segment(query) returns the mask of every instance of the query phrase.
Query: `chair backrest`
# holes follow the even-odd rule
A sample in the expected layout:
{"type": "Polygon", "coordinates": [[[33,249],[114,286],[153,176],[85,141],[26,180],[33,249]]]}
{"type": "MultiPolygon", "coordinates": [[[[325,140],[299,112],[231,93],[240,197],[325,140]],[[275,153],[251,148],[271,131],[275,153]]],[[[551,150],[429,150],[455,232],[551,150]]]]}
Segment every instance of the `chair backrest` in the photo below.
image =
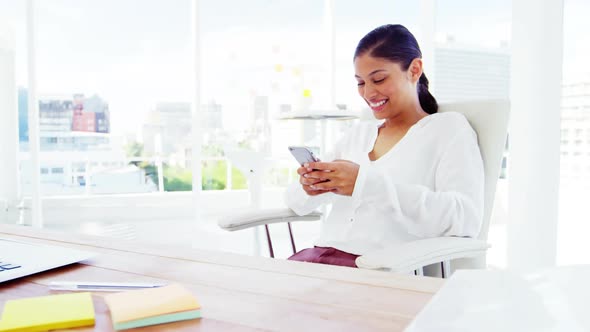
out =
{"type": "Polygon", "coordinates": [[[509,102],[505,100],[490,100],[488,101],[475,101],[441,104],[439,108],[439,112],[443,112],[452,111],[461,113],[465,116],[476,133],[478,137],[478,142],[482,156],[485,176],[484,185],[484,210],[482,227],[478,238],[482,240],[487,240],[488,233],[492,209],[494,204],[494,200],[497,182],[500,174],[502,161],[507,135],[510,106],[509,102]]]}

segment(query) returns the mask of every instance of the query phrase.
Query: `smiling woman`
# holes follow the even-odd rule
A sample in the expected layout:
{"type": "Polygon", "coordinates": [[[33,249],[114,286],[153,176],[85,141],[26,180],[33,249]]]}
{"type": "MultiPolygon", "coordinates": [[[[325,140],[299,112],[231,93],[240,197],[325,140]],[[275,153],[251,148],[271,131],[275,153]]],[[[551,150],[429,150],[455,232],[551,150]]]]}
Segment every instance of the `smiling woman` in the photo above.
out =
{"type": "Polygon", "coordinates": [[[384,25],[370,32],[359,43],[355,52],[354,61],[359,93],[372,110],[376,119],[386,119],[382,126],[381,134],[378,138],[369,156],[371,160],[375,160],[388,151],[405,135],[410,126],[429,114],[437,113],[438,103],[428,90],[428,80],[422,70],[422,55],[417,42],[413,35],[402,25],[384,25]]]}
{"type": "Polygon", "coordinates": [[[423,238],[442,236],[477,236],[481,225],[483,210],[483,165],[475,133],[463,115],[452,112],[437,114],[438,105],[428,90],[428,81],[422,70],[421,52],[414,36],[402,25],[385,25],[375,29],[361,39],[354,55],[355,74],[360,95],[372,110],[379,123],[360,123],[344,136],[334,149],[332,162],[311,162],[298,169],[300,183],[291,186],[286,195],[286,204],[299,215],[308,214],[322,204],[331,203],[333,207],[322,228],[320,239],[315,243],[316,247],[296,253],[289,259],[355,267],[355,258],[370,251],[423,238]]]}

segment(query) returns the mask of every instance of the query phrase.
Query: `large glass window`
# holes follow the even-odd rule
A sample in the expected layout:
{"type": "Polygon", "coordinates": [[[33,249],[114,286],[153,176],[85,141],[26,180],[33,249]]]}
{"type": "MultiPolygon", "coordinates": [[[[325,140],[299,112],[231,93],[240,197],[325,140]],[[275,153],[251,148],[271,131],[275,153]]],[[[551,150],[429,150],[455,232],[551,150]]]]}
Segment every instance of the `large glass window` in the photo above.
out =
{"type": "MultiPolygon", "coordinates": [[[[191,43],[191,0],[178,0],[172,4],[162,1],[83,1],[53,0],[33,2],[35,33],[36,80],[39,108],[40,176],[44,226],[72,231],[79,231],[109,236],[169,241],[168,234],[182,242],[173,226],[179,220],[192,221],[194,213],[190,194],[163,199],[163,192],[191,190],[190,159],[191,133],[192,60],[191,43]],[[153,223],[166,219],[169,227],[153,223]]],[[[19,207],[22,222],[30,223],[31,167],[28,109],[29,86],[27,80],[26,1],[1,1],[0,18],[6,15],[16,28],[16,72],[20,154],[19,158],[22,202],[19,207]]]]}
{"type": "MultiPolygon", "coordinates": [[[[294,115],[320,109],[326,105],[330,94],[329,69],[326,65],[327,40],[324,36],[324,5],[322,1],[309,0],[299,1],[275,1],[259,0],[242,2],[226,1],[201,1],[202,57],[202,114],[204,118],[203,139],[203,159],[208,161],[202,176],[214,186],[218,185],[235,190],[248,189],[247,194],[232,200],[233,206],[259,204],[266,206],[282,206],[282,193],[286,184],[293,181],[296,163],[288,153],[288,145],[305,145],[319,146],[316,123],[311,120],[286,120],[294,115]]],[[[240,251],[251,247],[251,242],[229,241],[223,244],[225,250],[240,251]]],[[[283,243],[288,243],[283,226],[272,228],[273,235],[284,239],[283,243]]],[[[305,241],[304,230],[297,225],[298,239],[305,241]]],[[[284,256],[277,247],[277,256],[284,256]]],[[[253,251],[260,252],[260,246],[253,251]]]]}
{"type": "MultiPolygon", "coordinates": [[[[229,159],[208,165],[203,176],[215,173],[212,169],[228,161],[241,172],[232,171],[231,186],[234,190],[247,188],[245,181],[252,180],[253,173],[262,172],[264,181],[266,185],[285,185],[289,180],[287,165],[262,163],[258,169],[257,161],[243,159],[240,151],[251,151],[260,161],[271,156],[287,158],[287,146],[299,144],[304,140],[306,127],[300,122],[280,119],[298,112],[325,105],[329,94],[328,70],[325,64],[325,38],[318,38],[318,33],[323,30],[323,3],[316,1],[268,1],[259,0],[246,2],[224,1],[202,1],[202,94],[204,123],[203,134],[203,158],[213,160],[224,156],[229,159]]],[[[228,179],[218,185],[229,186],[228,179]]],[[[291,160],[291,169],[295,166],[291,160]]],[[[213,183],[219,178],[212,178],[213,183]]]]}
{"type": "MultiPolygon", "coordinates": [[[[55,0],[35,2],[37,42],[36,46],[41,166],[48,162],[59,163],[63,171],[61,181],[41,176],[41,190],[44,195],[145,193],[175,189],[176,173],[169,170],[178,167],[178,155],[182,155],[190,138],[190,69],[190,1],[177,1],[173,7],[162,1],[84,1],[55,0]],[[77,166],[84,163],[83,173],[77,166]],[[162,175],[170,175],[161,182],[162,175]]],[[[20,92],[26,96],[26,87],[20,92]]]]}

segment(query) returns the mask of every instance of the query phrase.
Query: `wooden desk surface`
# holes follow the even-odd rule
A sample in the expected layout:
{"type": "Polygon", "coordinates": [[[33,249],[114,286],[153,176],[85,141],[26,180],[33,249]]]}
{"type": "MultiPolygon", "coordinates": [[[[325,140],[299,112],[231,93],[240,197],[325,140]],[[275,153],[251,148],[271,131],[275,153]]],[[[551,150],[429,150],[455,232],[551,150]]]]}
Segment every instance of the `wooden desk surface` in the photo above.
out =
{"type": "MultiPolygon", "coordinates": [[[[179,282],[192,291],[202,305],[202,319],[165,324],[138,329],[144,331],[240,331],[263,330],[298,331],[402,331],[442,285],[442,279],[399,275],[383,272],[248,256],[218,252],[133,242],[94,236],[58,232],[11,225],[0,225],[0,236],[31,242],[66,246],[99,253],[95,258],[81,263],[0,284],[0,311],[7,300],[58,293],[47,288],[48,282],[70,280],[127,282],[179,282]]],[[[96,292],[93,296],[97,316],[95,328],[77,329],[83,331],[112,331],[110,315],[102,297],[106,293],[96,292]]]]}

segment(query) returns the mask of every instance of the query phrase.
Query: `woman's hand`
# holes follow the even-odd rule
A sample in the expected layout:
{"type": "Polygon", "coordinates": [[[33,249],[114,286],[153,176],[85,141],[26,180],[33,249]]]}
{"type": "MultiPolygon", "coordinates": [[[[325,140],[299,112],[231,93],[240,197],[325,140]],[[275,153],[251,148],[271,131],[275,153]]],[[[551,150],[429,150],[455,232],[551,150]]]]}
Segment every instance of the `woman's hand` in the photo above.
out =
{"type": "MultiPolygon", "coordinates": [[[[344,160],[336,160],[332,162],[312,162],[304,165],[303,169],[303,173],[299,173],[301,176],[302,184],[306,183],[310,191],[320,193],[331,192],[342,195],[351,196],[353,192],[359,169],[359,165],[350,161],[344,160]]],[[[308,190],[305,191],[309,194],[308,190]]]]}
{"type": "Polygon", "coordinates": [[[326,190],[318,189],[314,188],[314,186],[327,180],[320,177],[312,176],[307,175],[313,173],[313,169],[306,166],[309,164],[305,164],[304,166],[297,169],[297,172],[300,176],[300,183],[303,189],[308,195],[313,196],[319,195],[324,193],[331,192],[331,190],[326,190]]]}

